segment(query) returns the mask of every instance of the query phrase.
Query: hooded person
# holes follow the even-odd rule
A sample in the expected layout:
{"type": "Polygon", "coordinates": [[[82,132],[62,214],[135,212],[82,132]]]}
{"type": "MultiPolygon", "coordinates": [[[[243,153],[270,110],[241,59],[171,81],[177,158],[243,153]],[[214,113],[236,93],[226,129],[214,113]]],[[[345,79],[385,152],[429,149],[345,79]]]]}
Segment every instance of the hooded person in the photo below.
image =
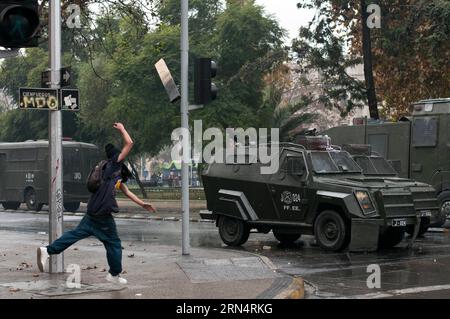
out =
{"type": "Polygon", "coordinates": [[[121,276],[122,270],[122,248],[121,241],[118,235],[115,221],[112,214],[120,212],[116,199],[116,192],[120,189],[134,202],[150,212],[155,211],[152,205],[145,203],[127,189],[125,183],[130,175],[129,171],[123,163],[125,158],[130,152],[133,145],[133,141],[121,123],[117,123],[113,126],[120,131],[124,140],[124,146],[122,150],[117,149],[112,143],[105,146],[105,151],[108,161],[103,173],[103,181],[97,191],[92,194],[87,206],[87,212],[76,229],[65,233],[64,235],[46,247],[39,247],[37,253],[37,263],[40,271],[45,272],[48,266],[49,255],[56,255],[61,253],[72,245],[81,240],[88,237],[93,236],[100,240],[105,245],[107,260],[110,268],[106,279],[112,283],[126,284],[127,280],[121,276]]]}

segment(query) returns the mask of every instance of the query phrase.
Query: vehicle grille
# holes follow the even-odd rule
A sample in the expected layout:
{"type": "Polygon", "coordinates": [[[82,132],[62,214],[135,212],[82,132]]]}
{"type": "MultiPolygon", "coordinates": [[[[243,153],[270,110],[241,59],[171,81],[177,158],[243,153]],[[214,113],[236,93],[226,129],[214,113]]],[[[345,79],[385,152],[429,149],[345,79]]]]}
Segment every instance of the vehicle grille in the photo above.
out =
{"type": "Polygon", "coordinates": [[[412,195],[410,192],[390,191],[381,191],[381,197],[382,203],[378,203],[384,205],[384,209],[387,217],[403,217],[416,216],[416,212],[412,195]]]}
{"type": "Polygon", "coordinates": [[[421,189],[411,189],[413,198],[414,204],[416,211],[434,211],[439,209],[439,205],[434,191],[430,191],[421,189]]]}

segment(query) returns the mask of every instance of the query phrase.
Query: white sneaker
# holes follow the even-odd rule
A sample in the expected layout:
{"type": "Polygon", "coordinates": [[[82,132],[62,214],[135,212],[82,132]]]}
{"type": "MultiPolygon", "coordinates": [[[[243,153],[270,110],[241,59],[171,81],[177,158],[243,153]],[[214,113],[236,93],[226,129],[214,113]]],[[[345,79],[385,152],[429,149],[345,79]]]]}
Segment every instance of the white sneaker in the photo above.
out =
{"type": "Polygon", "coordinates": [[[119,275],[115,276],[113,276],[109,273],[106,278],[106,280],[113,283],[118,284],[126,285],[127,284],[127,280],[119,275]]]}
{"type": "Polygon", "coordinates": [[[41,272],[47,272],[48,267],[49,263],[49,255],[46,247],[39,247],[37,250],[37,263],[38,267],[41,272]]]}

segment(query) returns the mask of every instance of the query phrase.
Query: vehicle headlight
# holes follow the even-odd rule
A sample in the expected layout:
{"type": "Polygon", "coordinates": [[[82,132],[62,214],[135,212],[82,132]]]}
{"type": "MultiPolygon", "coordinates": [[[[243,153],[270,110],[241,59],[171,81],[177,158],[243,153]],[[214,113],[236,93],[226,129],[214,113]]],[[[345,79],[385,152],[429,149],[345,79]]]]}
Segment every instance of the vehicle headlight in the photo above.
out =
{"type": "Polygon", "coordinates": [[[374,206],[368,193],[369,192],[363,191],[357,191],[356,190],[355,195],[362,209],[364,214],[366,214],[374,212],[375,210],[374,206]]]}

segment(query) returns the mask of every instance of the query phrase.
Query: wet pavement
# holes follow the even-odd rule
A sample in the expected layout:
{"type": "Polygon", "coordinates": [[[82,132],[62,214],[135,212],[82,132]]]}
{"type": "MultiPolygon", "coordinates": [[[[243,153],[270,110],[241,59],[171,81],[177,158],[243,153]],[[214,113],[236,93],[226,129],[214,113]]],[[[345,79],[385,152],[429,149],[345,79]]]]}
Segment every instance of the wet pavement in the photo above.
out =
{"type": "MultiPolygon", "coordinates": [[[[284,247],[278,244],[272,234],[251,234],[248,242],[241,248],[230,248],[223,245],[219,237],[217,229],[213,223],[191,223],[191,247],[218,248],[225,254],[233,251],[250,253],[269,258],[279,273],[295,277],[301,277],[305,280],[307,298],[450,298],[450,237],[448,231],[442,230],[426,234],[424,238],[419,238],[412,249],[408,249],[406,240],[394,248],[373,253],[335,253],[325,252],[315,245],[313,236],[303,236],[293,247],[284,247]],[[368,271],[368,265],[378,265],[381,270],[381,288],[368,289],[367,279],[372,273],[368,271]]],[[[122,240],[130,242],[143,242],[158,245],[181,245],[181,222],[176,221],[134,220],[117,219],[118,229],[122,240]]],[[[10,213],[0,212],[0,230],[15,231],[30,233],[38,233],[47,232],[48,216],[25,213],[10,213]]],[[[81,218],[76,216],[66,216],[65,221],[65,230],[70,229],[76,226],[81,218]]],[[[186,265],[188,273],[191,265],[186,265]]]]}

